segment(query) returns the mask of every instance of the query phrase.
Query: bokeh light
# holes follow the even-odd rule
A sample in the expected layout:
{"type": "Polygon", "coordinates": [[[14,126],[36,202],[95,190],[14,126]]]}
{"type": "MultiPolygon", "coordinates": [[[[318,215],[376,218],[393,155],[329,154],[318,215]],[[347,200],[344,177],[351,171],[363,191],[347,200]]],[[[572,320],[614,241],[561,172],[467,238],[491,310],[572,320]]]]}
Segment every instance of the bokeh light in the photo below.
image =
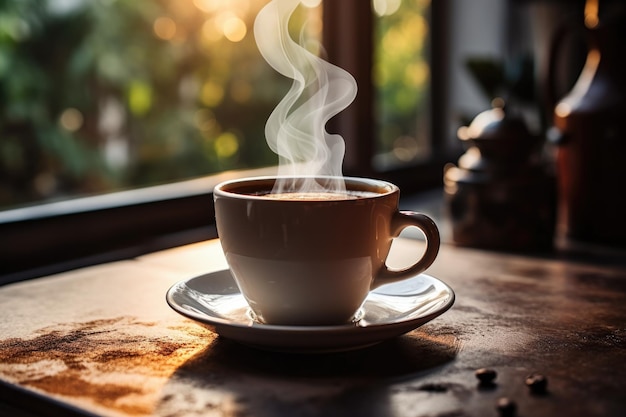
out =
{"type": "Polygon", "coordinates": [[[224,90],[223,86],[219,83],[211,80],[207,80],[203,85],[200,94],[200,99],[203,104],[208,107],[216,107],[222,102],[224,95],[224,90]]]}
{"type": "Polygon", "coordinates": [[[225,37],[232,42],[239,42],[246,36],[247,32],[247,27],[244,21],[237,16],[233,16],[224,21],[223,26],[222,26],[225,37]]]}
{"type": "Polygon", "coordinates": [[[144,82],[136,81],[131,83],[127,93],[128,99],[128,103],[130,110],[134,115],[139,116],[145,115],[149,111],[152,106],[153,94],[151,86],[144,82]]]}
{"type": "Polygon", "coordinates": [[[155,35],[159,38],[165,40],[171,40],[175,37],[177,30],[177,26],[173,19],[166,17],[159,17],[154,21],[153,28],[155,35]]]}
{"type": "Polygon", "coordinates": [[[219,136],[215,139],[214,146],[216,154],[219,159],[224,159],[229,158],[233,156],[238,152],[239,148],[239,141],[237,136],[232,132],[224,132],[219,136]]]}
{"type": "MultiPolygon", "coordinates": [[[[0,191],[0,205],[28,202],[39,194],[54,197],[129,188],[191,178],[224,170],[267,166],[276,162],[276,156],[266,145],[262,133],[268,116],[282,98],[290,83],[262,60],[251,33],[257,12],[270,0],[161,0],[152,2],[64,0],[45,2],[59,7],[38,9],[38,0],[12,0],[18,7],[5,7],[0,18],[0,86],[7,95],[7,114],[0,118],[2,128],[16,120],[20,135],[0,142],[0,157],[9,163],[4,165],[19,174],[15,178],[30,178],[28,186],[17,182],[6,185],[11,192],[0,191]],[[40,143],[47,166],[31,166],[22,162],[31,142],[33,129],[45,131],[40,143]],[[42,117],[31,117],[43,105],[53,108],[42,117]],[[32,67],[33,56],[42,61],[40,67],[32,67]],[[20,13],[30,10],[37,20],[20,13]],[[70,3],[77,4],[81,8],[60,7],[70,3]],[[67,58],[61,61],[51,48],[67,58]]],[[[316,51],[316,42],[310,39],[322,36],[321,0],[304,0],[289,23],[293,39],[303,38],[309,50],[316,51]]]]}
{"type": "Polygon", "coordinates": [[[66,131],[74,132],[78,130],[82,127],[84,120],[83,114],[77,109],[73,108],[66,108],[61,114],[59,118],[59,123],[63,129],[68,130],[66,131]]]}
{"type": "Polygon", "coordinates": [[[429,78],[430,74],[430,67],[427,62],[423,61],[416,61],[407,65],[404,76],[404,80],[406,85],[413,88],[420,87],[426,84],[429,78]]]}
{"type": "Polygon", "coordinates": [[[223,32],[219,28],[215,18],[211,18],[206,20],[202,26],[201,32],[202,36],[202,40],[207,46],[211,46],[216,42],[220,40],[223,36],[223,32]]]}
{"type": "Polygon", "coordinates": [[[401,4],[401,0],[372,0],[372,5],[375,12],[378,16],[384,16],[391,15],[397,12],[401,4]]]}

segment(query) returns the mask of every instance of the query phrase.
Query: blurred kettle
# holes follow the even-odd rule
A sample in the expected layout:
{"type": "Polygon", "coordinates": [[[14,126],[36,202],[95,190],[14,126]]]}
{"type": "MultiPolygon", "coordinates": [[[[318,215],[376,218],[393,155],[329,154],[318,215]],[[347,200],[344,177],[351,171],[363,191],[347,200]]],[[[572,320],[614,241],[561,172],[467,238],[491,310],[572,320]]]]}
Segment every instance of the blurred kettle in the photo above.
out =
{"type": "MultiPolygon", "coordinates": [[[[598,19],[585,19],[585,31],[589,46],[586,62],[578,79],[569,93],[559,100],[552,100],[554,126],[547,135],[556,146],[556,169],[559,199],[559,226],[570,240],[620,246],[626,246],[626,149],[626,41],[626,14],[623,9],[616,9],[611,15],[598,19]]],[[[555,92],[556,72],[560,45],[569,26],[557,32],[552,42],[548,75],[548,92],[555,92]]]]}

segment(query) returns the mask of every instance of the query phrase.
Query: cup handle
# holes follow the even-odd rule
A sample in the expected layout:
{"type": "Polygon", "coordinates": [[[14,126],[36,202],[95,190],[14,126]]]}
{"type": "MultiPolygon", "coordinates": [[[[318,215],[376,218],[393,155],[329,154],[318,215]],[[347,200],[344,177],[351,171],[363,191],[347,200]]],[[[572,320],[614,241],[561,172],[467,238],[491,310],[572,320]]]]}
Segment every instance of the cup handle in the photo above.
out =
{"type": "Polygon", "coordinates": [[[425,235],[427,244],[425,252],[419,260],[412,265],[404,269],[398,270],[391,270],[385,264],[372,283],[371,289],[374,289],[382,285],[402,280],[418,274],[426,270],[434,261],[438,255],[440,244],[440,236],[439,231],[434,221],[429,217],[421,213],[409,211],[399,211],[394,214],[391,224],[391,235],[395,237],[399,236],[400,232],[407,227],[412,226],[418,227],[425,235]]]}

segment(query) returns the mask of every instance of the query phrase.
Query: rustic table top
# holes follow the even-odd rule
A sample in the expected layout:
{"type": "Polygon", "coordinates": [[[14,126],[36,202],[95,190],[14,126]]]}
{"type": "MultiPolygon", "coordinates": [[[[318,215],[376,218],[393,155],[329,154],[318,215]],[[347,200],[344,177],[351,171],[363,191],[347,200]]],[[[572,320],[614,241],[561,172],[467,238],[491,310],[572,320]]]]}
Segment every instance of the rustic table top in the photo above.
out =
{"type": "MultiPolygon", "coordinates": [[[[165,291],[177,281],[227,268],[218,240],[163,251],[136,259],[90,267],[48,277],[0,287],[0,415],[206,416],[499,416],[496,402],[504,397],[515,403],[518,416],[624,416],[626,408],[626,261],[607,264],[491,252],[444,245],[429,273],[450,285],[457,295],[452,309],[425,325],[402,336],[357,351],[312,355],[269,352],[248,347],[221,337],[174,312],[165,302],[165,291]],[[545,393],[533,393],[525,384],[526,376],[538,372],[549,380],[545,393]],[[474,371],[488,367],[498,372],[494,384],[479,384],[474,371]]],[[[418,241],[401,238],[394,243],[394,263],[414,257],[418,241]]]]}

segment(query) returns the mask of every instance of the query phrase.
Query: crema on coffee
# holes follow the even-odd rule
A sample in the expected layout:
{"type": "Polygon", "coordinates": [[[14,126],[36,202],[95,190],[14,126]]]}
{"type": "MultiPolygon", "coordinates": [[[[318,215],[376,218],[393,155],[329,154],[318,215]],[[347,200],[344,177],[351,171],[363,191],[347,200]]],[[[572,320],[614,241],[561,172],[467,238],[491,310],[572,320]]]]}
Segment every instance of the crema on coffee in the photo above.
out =
{"type": "Polygon", "coordinates": [[[338,200],[353,200],[363,198],[370,198],[379,195],[378,193],[370,191],[348,191],[343,193],[335,192],[297,192],[275,193],[270,193],[262,194],[263,196],[279,200],[317,201],[338,200]]]}

